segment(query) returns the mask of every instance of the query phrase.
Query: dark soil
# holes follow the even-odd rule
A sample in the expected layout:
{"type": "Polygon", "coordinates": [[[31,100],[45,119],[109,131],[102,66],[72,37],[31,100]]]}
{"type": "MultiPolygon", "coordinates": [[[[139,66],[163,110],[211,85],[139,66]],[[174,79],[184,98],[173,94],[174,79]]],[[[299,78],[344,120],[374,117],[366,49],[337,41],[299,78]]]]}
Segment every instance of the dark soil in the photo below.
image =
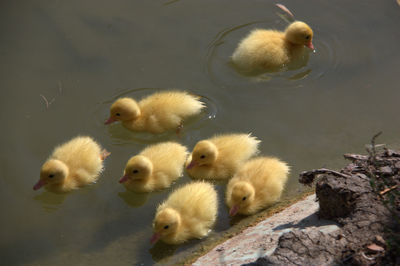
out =
{"type": "Polygon", "coordinates": [[[399,224],[400,210],[400,153],[395,151],[386,149],[377,154],[373,140],[371,149],[368,156],[348,154],[344,157],[353,161],[339,172],[326,169],[320,169],[302,173],[299,182],[309,185],[317,178],[315,190],[320,207],[318,214],[320,218],[334,220],[340,224],[341,228],[333,233],[326,234],[319,231],[307,233],[297,230],[284,234],[280,237],[277,248],[271,256],[260,258],[256,261],[247,265],[400,265],[400,228],[399,224]]]}

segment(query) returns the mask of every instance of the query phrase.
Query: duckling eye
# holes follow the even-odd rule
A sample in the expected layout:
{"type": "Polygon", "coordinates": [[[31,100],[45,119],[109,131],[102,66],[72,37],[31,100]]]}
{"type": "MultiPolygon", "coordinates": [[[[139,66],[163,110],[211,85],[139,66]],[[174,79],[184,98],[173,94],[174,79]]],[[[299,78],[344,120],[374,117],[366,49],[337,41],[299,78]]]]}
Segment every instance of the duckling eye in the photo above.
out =
{"type": "Polygon", "coordinates": [[[138,170],[133,170],[133,174],[135,174],[139,172],[138,170]]]}
{"type": "Polygon", "coordinates": [[[308,40],[309,38],[310,40],[310,35],[307,35],[305,38],[308,40]]]}
{"type": "Polygon", "coordinates": [[[47,177],[52,178],[54,177],[54,174],[51,174],[47,177]]]}
{"type": "Polygon", "coordinates": [[[248,197],[243,197],[242,199],[244,202],[247,198],[248,197]]]}
{"type": "Polygon", "coordinates": [[[201,155],[200,158],[203,159],[207,156],[204,155],[201,155]]]}
{"type": "Polygon", "coordinates": [[[120,113],[116,113],[116,116],[120,116],[120,113]]]}
{"type": "Polygon", "coordinates": [[[164,226],[164,229],[168,229],[169,227],[169,225],[164,226]]]}

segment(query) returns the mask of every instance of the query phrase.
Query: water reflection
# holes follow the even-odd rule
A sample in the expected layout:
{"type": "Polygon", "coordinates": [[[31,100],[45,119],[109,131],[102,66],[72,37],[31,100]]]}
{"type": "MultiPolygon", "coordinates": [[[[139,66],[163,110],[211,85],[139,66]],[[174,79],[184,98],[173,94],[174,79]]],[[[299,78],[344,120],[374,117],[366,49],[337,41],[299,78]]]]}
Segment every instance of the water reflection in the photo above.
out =
{"type": "Polygon", "coordinates": [[[42,208],[47,212],[53,212],[57,210],[64,201],[67,195],[68,194],[57,194],[46,191],[43,191],[42,193],[33,197],[33,199],[41,203],[42,208]]]}
{"type": "MultiPolygon", "coordinates": [[[[149,250],[153,260],[156,262],[169,257],[173,255],[176,251],[179,246],[177,245],[173,245],[167,244],[161,241],[159,241],[153,245],[149,250]]],[[[164,261],[167,262],[168,262],[168,260],[164,261]]]]}
{"type": "Polygon", "coordinates": [[[119,192],[118,195],[125,203],[132,207],[139,207],[145,204],[149,197],[149,194],[151,193],[135,193],[127,190],[123,192],[119,192]]]}
{"type": "Polygon", "coordinates": [[[229,37],[230,34],[238,30],[260,23],[265,21],[255,21],[247,23],[230,27],[219,32],[210,43],[207,48],[205,67],[206,67],[206,72],[214,83],[218,84],[218,74],[214,72],[214,65],[218,59],[220,66],[226,65],[227,67],[234,68],[234,65],[231,63],[230,56],[225,58],[225,59],[218,56],[218,49],[223,46],[226,41],[225,39],[229,37]]]}
{"type": "Polygon", "coordinates": [[[134,143],[152,144],[153,143],[171,140],[178,140],[178,135],[172,131],[167,132],[160,134],[151,134],[143,132],[133,132],[123,127],[121,123],[118,122],[107,126],[108,133],[113,141],[113,145],[122,145],[120,146],[128,145],[134,143]]]}
{"type": "MultiPolygon", "coordinates": [[[[198,140],[207,138],[215,134],[235,131],[252,132],[263,141],[260,148],[265,155],[277,156],[289,162],[293,170],[283,200],[305,190],[298,183],[296,175],[301,171],[324,165],[336,168],[343,166],[342,154],[346,152],[365,152],[364,146],[375,132],[384,130],[384,143],[394,144],[398,142],[399,124],[392,121],[398,111],[399,88],[396,71],[399,60],[398,45],[400,41],[398,8],[393,1],[323,1],[291,2],[290,9],[313,28],[316,53],[311,55],[305,67],[253,77],[242,76],[229,65],[229,59],[240,40],[254,28],[284,28],[288,23],[276,16],[273,3],[266,1],[217,1],[180,1],[167,6],[161,6],[168,1],[73,1],[3,1],[0,28],[2,38],[0,67],[3,74],[0,82],[2,134],[1,143],[4,150],[0,170],[0,194],[4,216],[1,223],[0,256],[4,265],[66,265],[110,265],[118,261],[118,265],[151,265],[156,260],[192,247],[200,241],[193,241],[177,246],[150,246],[151,226],[156,208],[175,187],[191,181],[186,175],[167,190],[144,197],[124,192],[118,180],[127,158],[159,139],[129,132],[121,126],[107,127],[103,124],[109,113],[109,107],[116,97],[124,95],[140,98],[160,88],[187,89],[202,96],[207,105],[206,112],[188,122],[179,138],[174,131],[160,138],[176,140],[191,149],[198,140]],[[67,196],[32,191],[33,180],[26,172],[36,172],[55,145],[76,134],[90,134],[112,153],[100,181],[94,188],[67,196]],[[41,94],[51,103],[48,110],[41,94]]],[[[224,203],[225,184],[216,184],[219,198],[219,215],[214,229],[216,235],[226,231],[239,217],[231,219],[224,203]]]]}
{"type": "Polygon", "coordinates": [[[293,80],[300,80],[305,78],[310,74],[312,70],[311,69],[307,69],[299,73],[294,74],[294,75],[289,77],[288,79],[293,80]]]}

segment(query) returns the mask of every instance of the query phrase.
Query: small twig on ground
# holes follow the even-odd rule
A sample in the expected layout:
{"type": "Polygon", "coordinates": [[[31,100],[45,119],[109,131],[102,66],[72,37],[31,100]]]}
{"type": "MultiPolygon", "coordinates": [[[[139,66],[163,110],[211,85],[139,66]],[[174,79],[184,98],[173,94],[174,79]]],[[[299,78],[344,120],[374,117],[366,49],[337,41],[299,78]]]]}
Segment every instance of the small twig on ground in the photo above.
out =
{"type": "Polygon", "coordinates": [[[364,155],[354,154],[343,154],[344,158],[352,161],[367,161],[369,157],[364,155]]]}
{"type": "Polygon", "coordinates": [[[332,170],[331,170],[324,168],[320,168],[322,169],[317,169],[309,171],[305,171],[301,173],[300,174],[299,182],[303,184],[310,185],[314,180],[317,175],[325,174],[329,174],[345,178],[350,178],[350,175],[345,174],[332,170]]]}
{"type": "Polygon", "coordinates": [[[379,137],[382,133],[382,131],[374,135],[371,140],[371,150],[370,148],[366,148],[366,149],[370,156],[371,161],[374,166],[376,165],[376,146],[375,142],[377,137],[379,137]]]}
{"type": "Polygon", "coordinates": [[[397,188],[398,186],[399,185],[395,185],[389,188],[384,189],[384,190],[379,192],[380,195],[383,195],[397,188]]]}
{"type": "Polygon", "coordinates": [[[393,150],[386,148],[385,149],[385,156],[394,157],[400,157],[400,152],[398,151],[393,150]]]}
{"type": "Polygon", "coordinates": [[[367,257],[364,253],[365,252],[361,252],[361,255],[366,259],[372,261],[370,260],[374,260],[374,258],[367,257]]]}
{"type": "MultiPolygon", "coordinates": [[[[400,161],[400,157],[396,156],[390,155],[392,154],[388,154],[383,156],[386,156],[384,157],[378,154],[375,158],[375,162],[378,163],[378,162],[383,163],[387,163],[391,162],[394,163],[400,161]]],[[[355,154],[343,154],[344,158],[349,160],[353,162],[361,161],[362,162],[368,162],[368,161],[370,158],[370,156],[355,154]]]]}
{"type": "Polygon", "coordinates": [[[375,141],[377,137],[381,135],[382,133],[382,131],[379,132],[373,136],[372,140],[371,141],[371,145],[375,156],[376,152],[375,148],[376,146],[375,141]]]}

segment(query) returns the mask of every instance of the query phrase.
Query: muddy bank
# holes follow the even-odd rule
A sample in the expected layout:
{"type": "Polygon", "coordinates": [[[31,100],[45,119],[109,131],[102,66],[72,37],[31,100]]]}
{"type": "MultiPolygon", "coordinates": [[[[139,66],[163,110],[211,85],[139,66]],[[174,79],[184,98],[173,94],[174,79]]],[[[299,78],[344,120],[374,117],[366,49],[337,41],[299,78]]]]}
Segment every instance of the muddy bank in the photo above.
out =
{"type": "Polygon", "coordinates": [[[340,228],[332,232],[324,232],[320,230],[305,231],[296,229],[284,234],[280,237],[275,251],[269,256],[262,257],[252,263],[245,265],[383,265],[400,265],[400,251],[399,247],[400,235],[399,219],[400,215],[400,152],[385,148],[377,153],[374,138],[371,147],[368,151],[368,155],[347,154],[344,156],[352,162],[338,172],[327,169],[321,169],[305,172],[300,175],[300,182],[307,185],[316,182],[315,190],[319,205],[318,218],[337,222],[340,228]]]}

